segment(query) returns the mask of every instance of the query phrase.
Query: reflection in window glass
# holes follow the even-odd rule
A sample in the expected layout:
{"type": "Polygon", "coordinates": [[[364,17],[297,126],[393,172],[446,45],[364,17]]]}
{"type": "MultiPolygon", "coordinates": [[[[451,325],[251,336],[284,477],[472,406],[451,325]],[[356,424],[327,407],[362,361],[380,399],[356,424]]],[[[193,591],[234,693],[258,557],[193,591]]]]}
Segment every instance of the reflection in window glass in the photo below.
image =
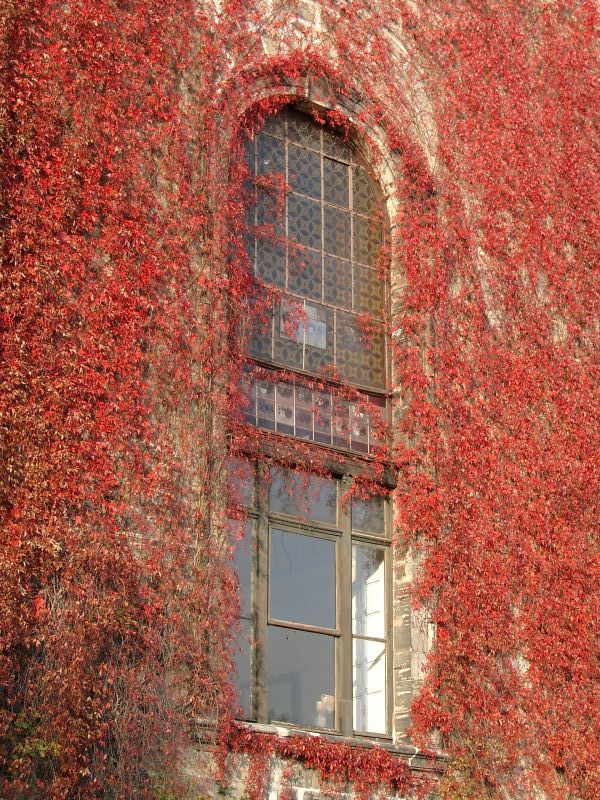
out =
{"type": "Polygon", "coordinates": [[[271,471],[271,483],[269,489],[269,509],[274,512],[284,513],[291,516],[300,517],[331,524],[336,524],[336,484],[334,480],[323,478],[298,471],[285,470],[274,467],[271,471]]]}
{"type": "Polygon", "coordinates": [[[267,688],[269,721],[290,722],[313,727],[334,728],[334,664],[335,642],[334,637],[326,635],[277,627],[269,625],[267,645],[267,688]]]}
{"type": "Polygon", "coordinates": [[[380,496],[376,496],[363,501],[354,497],[352,501],[352,530],[383,534],[385,530],[384,505],[384,499],[380,496]]]}
{"type": "Polygon", "coordinates": [[[269,569],[269,604],[270,616],[275,619],[329,628],[335,628],[335,545],[333,541],[306,535],[291,533],[272,528],[269,569]]]}
{"type": "Polygon", "coordinates": [[[250,717],[251,709],[251,650],[250,646],[251,624],[250,620],[242,619],[240,621],[241,628],[233,643],[233,659],[236,670],[236,687],[238,692],[239,702],[246,718],[250,717]]]}
{"type": "Polygon", "coordinates": [[[353,705],[354,729],[362,732],[386,734],[386,717],[385,686],[386,680],[386,665],[385,644],[380,642],[355,638],[353,642],[353,705]]]}
{"type": "Polygon", "coordinates": [[[359,545],[354,545],[352,555],[352,604],[353,634],[378,638],[385,638],[385,586],[384,581],[385,571],[383,550],[371,547],[359,545]]]}
{"type": "Polygon", "coordinates": [[[252,521],[228,520],[231,540],[234,547],[233,566],[239,579],[240,597],[240,612],[242,616],[250,616],[250,596],[252,555],[251,551],[252,545],[252,521]]]}

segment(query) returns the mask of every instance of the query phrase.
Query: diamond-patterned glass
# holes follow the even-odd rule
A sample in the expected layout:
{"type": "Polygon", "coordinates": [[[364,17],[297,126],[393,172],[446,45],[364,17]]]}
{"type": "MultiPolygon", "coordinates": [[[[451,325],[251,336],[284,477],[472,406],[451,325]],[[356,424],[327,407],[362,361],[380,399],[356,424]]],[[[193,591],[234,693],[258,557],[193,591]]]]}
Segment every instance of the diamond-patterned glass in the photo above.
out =
{"type": "Polygon", "coordinates": [[[350,214],[346,211],[329,206],[324,206],[324,232],[325,236],[324,247],[325,251],[330,254],[342,258],[349,259],[351,255],[351,237],[350,214]]]}
{"type": "Polygon", "coordinates": [[[353,210],[360,213],[368,215],[375,215],[378,211],[378,207],[376,189],[374,183],[362,168],[355,166],[353,176],[353,210]]]}
{"type": "Polygon", "coordinates": [[[277,328],[274,340],[274,361],[291,368],[303,369],[303,353],[304,347],[303,342],[304,334],[302,322],[303,311],[301,303],[283,300],[279,306],[278,312],[277,328]]]}
{"type": "Polygon", "coordinates": [[[265,230],[270,233],[271,231],[277,236],[284,236],[284,214],[275,190],[268,192],[259,192],[256,205],[256,218],[258,226],[265,226],[265,230]]]}
{"type": "Polygon", "coordinates": [[[288,221],[288,235],[292,241],[304,246],[316,249],[321,249],[322,242],[321,237],[321,207],[319,203],[291,193],[287,199],[288,221]]]}
{"type": "Polygon", "coordinates": [[[346,163],[350,163],[352,159],[351,154],[351,150],[347,143],[338,135],[326,130],[323,130],[323,150],[324,154],[330,157],[346,163]]]}
{"type": "Polygon", "coordinates": [[[264,238],[257,238],[256,272],[257,276],[267,285],[283,289],[285,288],[286,266],[286,256],[285,247],[283,243],[264,238]]]}
{"type": "Polygon", "coordinates": [[[327,203],[331,203],[345,208],[349,207],[349,165],[325,157],[323,160],[323,172],[324,198],[327,203]]]}
{"type": "Polygon", "coordinates": [[[336,330],[337,353],[336,363],[343,378],[350,383],[361,385],[374,386],[382,384],[384,380],[384,366],[383,335],[379,332],[363,331],[356,315],[338,312],[336,330]]]}
{"type": "Polygon", "coordinates": [[[321,159],[320,154],[289,142],[288,147],[288,183],[293,191],[300,193],[319,200],[321,196],[321,159]]]}
{"type": "Polygon", "coordinates": [[[375,270],[355,264],[354,269],[354,308],[360,314],[367,314],[377,317],[381,317],[383,305],[383,285],[375,270]]]}
{"type": "Polygon", "coordinates": [[[275,136],[282,138],[285,138],[286,134],[286,122],[287,114],[283,113],[268,117],[263,128],[263,132],[275,136]]]}
{"type": "Polygon", "coordinates": [[[334,306],[348,309],[352,309],[352,303],[351,262],[324,255],[324,300],[334,306]]]}
{"type": "Polygon", "coordinates": [[[322,275],[321,252],[305,248],[301,249],[295,248],[289,251],[289,273],[288,288],[293,293],[305,297],[321,301],[322,291],[322,275]]]}
{"type": "Polygon", "coordinates": [[[284,141],[260,133],[257,137],[257,174],[269,174],[274,173],[282,175],[285,179],[285,145],[284,141]]]}
{"type": "Polygon", "coordinates": [[[272,327],[273,323],[272,314],[270,310],[259,316],[255,314],[252,315],[253,325],[253,329],[249,344],[249,352],[251,356],[260,360],[268,361],[272,359],[272,327]]]}
{"type": "MultiPolygon", "coordinates": [[[[385,291],[377,271],[383,238],[380,195],[376,183],[350,143],[298,111],[287,110],[269,119],[264,128],[247,147],[247,162],[254,175],[282,175],[290,189],[283,198],[278,187],[263,179],[255,184],[257,203],[249,219],[248,252],[256,277],[266,285],[285,292],[264,329],[257,325],[249,347],[251,357],[295,370],[301,370],[325,377],[340,376],[346,383],[385,389],[385,349],[382,329],[366,334],[359,321],[359,314],[382,320],[385,291]]],[[[371,451],[375,434],[369,425],[365,428],[364,410],[348,401],[333,401],[329,393],[311,392],[311,409],[302,403],[301,395],[281,396],[271,413],[262,416],[279,431],[364,453],[371,451]]]]}
{"type": "Polygon", "coordinates": [[[287,121],[288,127],[288,138],[294,142],[319,151],[321,144],[321,132],[319,127],[305,115],[295,112],[289,112],[287,121]]]}
{"type": "Polygon", "coordinates": [[[379,221],[363,216],[353,215],[354,231],[354,256],[357,261],[372,266],[376,266],[381,248],[381,225],[379,221]]]}

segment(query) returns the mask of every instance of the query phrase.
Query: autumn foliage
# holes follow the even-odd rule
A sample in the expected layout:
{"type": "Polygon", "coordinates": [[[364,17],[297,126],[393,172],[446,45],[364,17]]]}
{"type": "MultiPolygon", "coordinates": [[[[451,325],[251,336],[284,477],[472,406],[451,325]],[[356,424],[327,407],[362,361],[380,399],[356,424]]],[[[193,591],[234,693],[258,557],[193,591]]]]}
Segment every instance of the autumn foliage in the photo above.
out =
{"type": "Polygon", "coordinates": [[[233,709],[229,644],[237,612],[222,488],[226,455],[257,440],[239,421],[240,325],[255,287],[242,246],[245,213],[243,142],[273,112],[297,98],[309,98],[324,124],[350,127],[394,173],[391,268],[400,276],[389,323],[396,384],[403,408],[382,461],[397,468],[397,534],[421,560],[414,601],[429,608],[438,632],[424,687],[413,709],[415,741],[439,745],[450,757],[440,791],[448,798],[529,797],[538,787],[550,798],[595,798],[600,784],[598,650],[597,450],[598,234],[597,63],[594,42],[598,13],[594,0],[322,1],[316,25],[298,18],[296,2],[192,2],[188,0],[0,0],[0,203],[2,359],[0,495],[0,796],[8,798],[181,798],[189,788],[178,760],[194,738],[195,719],[222,720],[233,709]]]}

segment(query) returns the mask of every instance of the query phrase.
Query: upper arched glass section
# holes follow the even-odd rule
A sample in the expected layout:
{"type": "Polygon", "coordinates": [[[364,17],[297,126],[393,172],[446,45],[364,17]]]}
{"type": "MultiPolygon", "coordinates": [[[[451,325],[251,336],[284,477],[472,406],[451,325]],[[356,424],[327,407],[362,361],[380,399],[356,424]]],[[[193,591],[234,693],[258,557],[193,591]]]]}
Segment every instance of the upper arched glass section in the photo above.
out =
{"type": "Polygon", "coordinates": [[[248,165],[255,179],[256,201],[250,222],[254,232],[249,238],[248,250],[256,277],[275,291],[270,319],[252,338],[249,355],[264,363],[335,380],[360,388],[383,393],[386,388],[387,367],[383,323],[386,294],[382,253],[385,231],[382,197],[378,184],[354,147],[340,136],[320,126],[307,115],[289,108],[272,117],[247,148],[248,165]]]}

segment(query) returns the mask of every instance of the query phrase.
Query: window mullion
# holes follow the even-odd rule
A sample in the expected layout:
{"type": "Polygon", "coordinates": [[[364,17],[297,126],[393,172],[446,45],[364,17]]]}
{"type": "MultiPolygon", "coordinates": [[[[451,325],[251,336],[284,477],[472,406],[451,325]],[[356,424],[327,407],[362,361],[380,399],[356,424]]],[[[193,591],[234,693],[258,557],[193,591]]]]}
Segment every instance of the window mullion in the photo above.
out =
{"type": "Polygon", "coordinates": [[[337,605],[339,618],[338,622],[341,634],[338,644],[336,684],[337,682],[338,725],[342,735],[351,736],[353,731],[352,651],[352,555],[350,503],[343,507],[341,500],[350,485],[350,478],[346,475],[343,480],[339,482],[338,490],[339,526],[343,534],[339,542],[338,599],[337,605]]]}
{"type": "Polygon", "coordinates": [[[254,595],[254,606],[253,610],[255,633],[253,669],[254,675],[255,695],[253,699],[255,718],[260,722],[267,722],[266,673],[266,653],[268,606],[268,554],[269,550],[268,509],[268,483],[266,475],[267,466],[263,460],[258,462],[258,484],[257,507],[258,512],[256,546],[256,572],[255,576],[257,589],[254,595]]]}

